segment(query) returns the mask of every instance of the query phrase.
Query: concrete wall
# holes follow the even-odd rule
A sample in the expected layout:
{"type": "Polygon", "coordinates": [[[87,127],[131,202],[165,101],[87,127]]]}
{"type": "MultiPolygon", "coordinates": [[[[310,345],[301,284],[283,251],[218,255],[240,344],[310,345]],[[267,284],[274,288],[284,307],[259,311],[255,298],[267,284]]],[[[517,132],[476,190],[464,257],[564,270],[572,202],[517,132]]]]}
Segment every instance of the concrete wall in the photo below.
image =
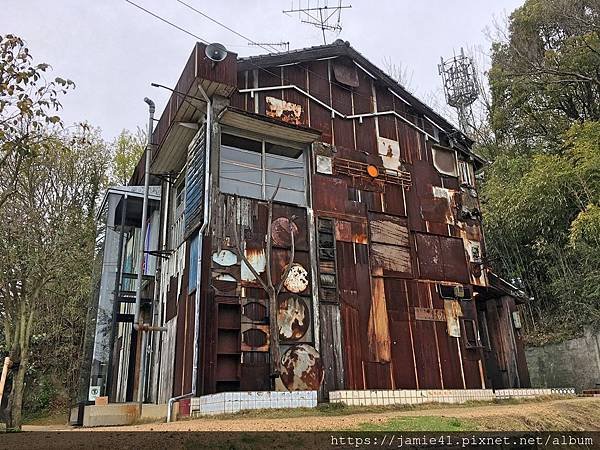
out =
{"type": "Polygon", "coordinates": [[[532,386],[543,387],[574,386],[580,392],[585,389],[594,389],[600,381],[600,334],[593,334],[587,331],[584,337],[568,340],[561,343],[548,345],[540,347],[531,347],[526,349],[526,355],[532,386]]]}

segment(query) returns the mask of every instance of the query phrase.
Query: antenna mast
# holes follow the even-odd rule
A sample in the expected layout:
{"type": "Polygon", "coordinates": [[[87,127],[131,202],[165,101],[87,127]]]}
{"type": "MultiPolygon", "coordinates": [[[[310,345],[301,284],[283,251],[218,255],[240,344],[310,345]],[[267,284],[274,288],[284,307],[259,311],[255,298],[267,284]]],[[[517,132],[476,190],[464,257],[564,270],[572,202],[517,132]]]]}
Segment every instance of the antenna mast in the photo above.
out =
{"type": "Polygon", "coordinates": [[[474,129],[474,118],[471,106],[479,96],[479,88],[478,81],[476,76],[474,63],[472,58],[465,55],[463,48],[461,48],[460,54],[445,61],[442,56],[438,69],[443,81],[446,100],[449,105],[457,109],[460,129],[464,133],[469,136],[474,129]]]}
{"type": "Polygon", "coordinates": [[[298,0],[298,6],[294,9],[294,0],[292,0],[292,7],[288,10],[284,10],[283,13],[289,15],[297,12],[302,23],[310,24],[322,30],[324,44],[327,44],[325,31],[330,31],[339,33],[342,29],[341,24],[341,14],[342,10],[351,8],[351,5],[342,5],[343,0],[337,0],[337,4],[333,6],[328,6],[328,0],[315,0],[311,6],[311,0],[298,0]]]}

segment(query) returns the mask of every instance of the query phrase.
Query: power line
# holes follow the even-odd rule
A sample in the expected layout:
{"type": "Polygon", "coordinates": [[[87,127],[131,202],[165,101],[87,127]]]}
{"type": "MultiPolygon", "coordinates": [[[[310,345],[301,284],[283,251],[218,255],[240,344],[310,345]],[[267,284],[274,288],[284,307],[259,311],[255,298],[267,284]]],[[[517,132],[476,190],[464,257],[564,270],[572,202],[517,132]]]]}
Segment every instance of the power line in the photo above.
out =
{"type": "Polygon", "coordinates": [[[269,52],[273,51],[280,52],[276,48],[268,44],[271,49],[268,48],[259,43],[258,43],[236,31],[228,26],[222,23],[211,17],[205,13],[195,8],[189,4],[181,0],[176,0],[181,4],[185,6],[200,15],[224,28],[242,38],[253,44],[258,46],[269,52]]]}
{"type": "Polygon", "coordinates": [[[137,4],[130,0],[125,0],[126,2],[147,13],[160,20],[193,37],[206,44],[209,44],[209,42],[195,34],[179,26],[143,7],[137,4]]]}
{"type": "MultiPolygon", "coordinates": [[[[195,38],[206,44],[209,44],[209,42],[181,27],[173,23],[129,0],[124,0],[127,2],[158,19],[195,38]]],[[[354,90],[332,80],[318,73],[311,70],[305,66],[306,73],[311,73],[317,77],[353,94],[353,95],[367,99],[370,99],[371,97],[360,93],[354,90]]],[[[276,78],[281,78],[283,82],[291,83],[290,79],[282,77],[280,73],[278,74],[253,62],[250,57],[246,60],[249,64],[266,73],[276,78]]],[[[253,41],[245,37],[243,38],[251,42],[253,41]]],[[[233,32],[241,36],[243,36],[232,30],[231,31],[233,32]]]]}

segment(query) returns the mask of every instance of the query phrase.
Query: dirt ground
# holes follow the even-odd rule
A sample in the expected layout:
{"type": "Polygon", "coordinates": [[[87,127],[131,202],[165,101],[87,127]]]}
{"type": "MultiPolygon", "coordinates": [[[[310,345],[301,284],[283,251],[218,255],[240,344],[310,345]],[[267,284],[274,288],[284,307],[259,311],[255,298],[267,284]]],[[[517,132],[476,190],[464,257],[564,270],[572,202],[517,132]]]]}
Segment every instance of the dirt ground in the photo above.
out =
{"type": "MultiPolygon", "coordinates": [[[[316,412],[298,417],[286,417],[286,411],[278,411],[276,417],[261,417],[259,412],[247,415],[234,415],[227,418],[203,418],[184,420],[171,423],[149,423],[130,426],[94,428],[95,431],[117,431],[121,432],[152,431],[221,431],[240,432],[263,431],[322,431],[374,429],[364,426],[369,424],[385,428],[385,424],[395,419],[421,417],[454,418],[465,421],[478,430],[517,431],[527,430],[534,431],[600,431],[600,398],[577,398],[535,402],[513,404],[489,404],[481,406],[461,406],[451,407],[439,405],[430,406],[423,409],[387,410],[380,412],[363,412],[358,408],[338,411],[333,414],[316,412]]],[[[57,425],[46,426],[25,426],[24,431],[67,431],[69,427],[57,425]]],[[[274,412],[266,412],[267,416],[272,416],[274,412]]]]}

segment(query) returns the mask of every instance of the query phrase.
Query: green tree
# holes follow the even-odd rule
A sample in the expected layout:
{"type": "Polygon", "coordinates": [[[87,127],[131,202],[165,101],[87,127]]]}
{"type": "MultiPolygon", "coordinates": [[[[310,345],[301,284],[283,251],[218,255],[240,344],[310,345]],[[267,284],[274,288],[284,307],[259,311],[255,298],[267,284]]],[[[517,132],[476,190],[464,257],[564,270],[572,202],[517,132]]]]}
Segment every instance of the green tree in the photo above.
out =
{"type": "Polygon", "coordinates": [[[493,104],[491,121],[498,138],[512,146],[514,150],[527,153],[535,150],[555,151],[560,147],[562,135],[574,121],[600,120],[600,3],[596,0],[527,0],[524,5],[513,12],[509,18],[508,33],[504,40],[493,44],[492,66],[489,75],[493,104]]]}
{"type": "Polygon", "coordinates": [[[25,160],[42,148],[40,141],[46,135],[41,131],[49,125],[60,124],[61,120],[55,113],[62,106],[58,98],[74,85],[72,81],[57,77],[52,82],[44,78],[50,66],[44,63],[34,64],[33,59],[23,39],[14,35],[8,34],[0,37],[0,168],[4,177],[8,177],[10,183],[5,183],[0,195],[0,208],[15,190],[14,182],[25,160]]]}
{"type": "Polygon", "coordinates": [[[74,377],[71,372],[79,365],[78,350],[81,343],[94,256],[95,240],[95,214],[98,197],[105,184],[109,155],[98,131],[84,124],[74,130],[44,137],[44,150],[36,152],[36,156],[26,160],[14,183],[14,193],[6,201],[0,219],[0,320],[3,328],[4,344],[15,364],[9,400],[8,427],[20,428],[22,421],[23,394],[27,372],[36,364],[61,365],[66,378],[74,377]],[[35,335],[36,354],[32,352],[32,339],[35,335]]]}
{"type": "Polygon", "coordinates": [[[128,130],[122,130],[119,135],[112,144],[113,150],[111,174],[111,184],[122,185],[127,185],[139,161],[143,154],[146,144],[146,132],[138,127],[135,133],[128,130]]]}

